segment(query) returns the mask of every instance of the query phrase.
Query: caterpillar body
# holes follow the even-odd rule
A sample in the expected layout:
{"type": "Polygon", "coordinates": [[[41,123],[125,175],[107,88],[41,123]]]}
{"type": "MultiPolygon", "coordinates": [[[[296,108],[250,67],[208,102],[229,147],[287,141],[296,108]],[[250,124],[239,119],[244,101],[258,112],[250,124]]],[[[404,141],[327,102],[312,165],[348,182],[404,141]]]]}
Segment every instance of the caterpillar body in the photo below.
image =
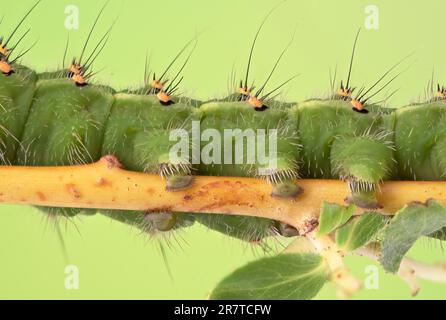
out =
{"type": "Polygon", "coordinates": [[[39,73],[25,66],[20,59],[30,48],[17,55],[15,51],[28,31],[18,38],[20,27],[41,0],[37,0],[7,38],[0,37],[0,169],[1,173],[0,202],[66,206],[71,208],[39,207],[48,217],[55,219],[98,214],[134,227],[151,237],[160,236],[164,241],[159,242],[161,253],[166,259],[163,242],[170,247],[172,234],[196,223],[229,236],[260,246],[267,253],[271,248],[264,240],[272,236],[293,237],[292,243],[276,257],[264,258],[239,269],[219,284],[210,296],[215,299],[252,298],[312,298],[327,279],[332,281],[343,298],[359,289],[360,285],[343,264],[343,253],[357,253],[378,260],[386,271],[396,273],[417,292],[416,277],[446,283],[446,270],[404,258],[405,254],[418,238],[423,236],[446,240],[446,203],[441,189],[446,179],[446,88],[430,84],[432,95],[421,102],[393,109],[374,98],[392,83],[402,72],[396,73],[409,56],[402,59],[385,71],[368,87],[355,87],[351,79],[359,29],[354,40],[347,77],[336,89],[336,71],[329,96],[297,102],[283,102],[278,98],[281,88],[298,76],[294,75],[271,89],[270,83],[282,58],[293,41],[294,35],[277,57],[262,83],[251,83],[250,72],[256,42],[265,23],[277,6],[268,13],[258,28],[251,45],[243,79],[238,83],[232,77],[233,85],[226,97],[203,101],[183,96],[177,91],[183,79],[182,73],[197,46],[198,34],[184,45],[160,74],[149,72],[146,58],[143,86],[118,90],[94,82],[93,64],[107,44],[113,24],[93,47],[89,46],[95,28],[107,4],[99,12],[78,55],[66,64],[69,45],[67,40],[61,70],[39,73]],[[44,184],[36,186],[33,179],[44,184]]]}
{"type": "MultiPolygon", "coordinates": [[[[376,198],[380,182],[387,179],[426,180],[443,180],[446,168],[446,125],[444,119],[446,115],[444,90],[440,87],[430,101],[397,109],[383,108],[377,104],[369,103],[369,99],[384,88],[370,92],[396,65],[389,70],[369,90],[362,88],[355,98],[348,79],[329,99],[315,99],[297,103],[281,103],[270,96],[277,88],[265,94],[265,88],[285,50],[281,54],[267,80],[256,93],[248,84],[248,72],[235,93],[224,99],[204,102],[173,95],[182,79],[177,78],[191,55],[171,82],[163,79],[169,67],[159,79],[155,77],[141,89],[118,92],[109,87],[90,83],[91,65],[104,46],[108,30],[85,63],[75,58],[66,70],[38,74],[11,59],[6,47],[2,42],[0,56],[0,164],[26,166],[54,166],[88,164],[94,162],[104,155],[115,155],[126,169],[143,172],[160,173],[166,180],[166,189],[173,191],[186,188],[193,183],[192,175],[245,176],[262,177],[272,185],[271,197],[298,198],[301,191],[296,178],[345,179],[351,190],[349,201],[359,206],[372,209],[380,206],[376,198]],[[170,138],[171,130],[179,128],[191,132],[193,120],[199,123],[201,132],[211,128],[224,137],[226,129],[277,130],[277,154],[275,167],[261,162],[220,164],[194,163],[192,156],[178,163],[171,163],[169,153],[174,143],[170,138]]],[[[129,212],[108,210],[101,212],[110,217],[152,231],[167,231],[190,225],[196,220],[208,227],[247,241],[256,241],[273,234],[294,235],[300,233],[272,220],[237,216],[196,215],[192,214],[129,212]]],[[[44,208],[48,213],[70,217],[79,214],[95,214],[94,210],[44,208]]],[[[255,42],[264,21],[258,31],[251,50],[250,61],[255,42]]],[[[244,149],[243,161],[249,157],[244,149]]],[[[222,160],[226,155],[222,152],[218,157],[222,160]]],[[[206,148],[206,142],[200,142],[202,148],[206,148]]],[[[190,41],[174,60],[188,47],[190,41]]]]}
{"type": "MultiPolygon", "coordinates": [[[[140,95],[133,93],[115,93],[111,88],[90,84],[79,88],[71,79],[42,79],[26,67],[14,65],[15,73],[10,75],[0,74],[0,95],[1,161],[3,165],[49,166],[84,164],[95,162],[103,155],[114,154],[128,170],[159,173],[166,177],[167,187],[173,190],[186,187],[191,183],[192,172],[202,175],[245,176],[258,176],[261,165],[211,165],[201,164],[195,168],[191,163],[170,164],[168,155],[173,142],[168,139],[171,128],[189,127],[191,119],[200,121],[202,131],[211,126],[222,132],[224,128],[279,128],[277,168],[263,171],[263,175],[273,186],[272,196],[298,197],[298,185],[293,184],[297,177],[346,179],[351,186],[353,202],[360,206],[377,207],[374,195],[380,181],[391,178],[428,180],[443,179],[446,166],[444,154],[446,146],[445,103],[442,99],[392,110],[371,106],[367,115],[353,111],[350,102],[336,99],[306,101],[292,106],[276,107],[259,112],[246,101],[216,101],[205,103],[180,102],[165,106],[153,95],[140,95]],[[426,132],[425,127],[434,129],[426,132]]],[[[273,221],[241,217],[215,217],[211,215],[197,215],[198,221],[223,232],[227,225],[228,233],[240,237],[246,236],[246,229],[271,230],[277,224],[273,221]]],[[[52,209],[69,216],[77,214],[82,210],[52,209]]],[[[125,220],[141,219],[141,215],[127,214],[125,220]]],[[[169,215],[170,219],[182,220],[183,215],[169,215]]],[[[106,213],[115,218],[118,213],[106,213]]]]}

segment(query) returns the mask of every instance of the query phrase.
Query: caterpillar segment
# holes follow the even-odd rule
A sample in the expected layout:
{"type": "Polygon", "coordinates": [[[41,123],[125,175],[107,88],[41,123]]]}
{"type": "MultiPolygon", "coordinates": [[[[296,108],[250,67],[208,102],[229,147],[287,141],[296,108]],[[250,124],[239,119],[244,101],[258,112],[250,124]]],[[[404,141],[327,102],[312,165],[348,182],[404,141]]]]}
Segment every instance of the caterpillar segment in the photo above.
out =
{"type": "MultiPolygon", "coordinates": [[[[126,169],[134,171],[156,173],[162,176],[166,182],[166,189],[172,191],[187,188],[192,182],[192,166],[188,153],[185,157],[179,158],[179,162],[171,163],[169,153],[175,143],[170,137],[172,130],[177,129],[189,130],[188,125],[194,107],[186,103],[178,103],[168,106],[161,104],[155,95],[140,95],[124,93],[115,94],[115,100],[109,117],[102,149],[102,155],[114,154],[126,169]]],[[[115,212],[107,211],[103,214],[114,217],[122,216],[127,217],[124,222],[134,225],[140,222],[127,218],[133,214],[123,211],[115,212]]],[[[172,227],[183,224],[184,220],[193,221],[189,216],[167,212],[175,217],[172,227]]],[[[148,223],[147,219],[140,219],[137,217],[146,217],[144,212],[132,212],[136,219],[148,223]]]]}
{"type": "MultiPolygon", "coordinates": [[[[84,55],[87,51],[88,45],[97,23],[106,5],[106,3],[99,13],[90,31],[80,55],[80,59],[73,58],[72,63],[64,70],[57,71],[38,76],[36,81],[32,99],[32,104],[27,115],[27,120],[23,127],[23,133],[21,139],[21,146],[16,154],[15,164],[25,166],[49,166],[80,165],[94,162],[100,160],[105,127],[114,99],[113,95],[114,90],[108,87],[100,85],[94,85],[87,82],[93,74],[87,72],[105,45],[105,40],[110,30],[103,36],[84,63],[82,61],[84,55]]],[[[66,208],[41,208],[52,216],[64,216],[71,217],[80,213],[85,214],[94,214],[96,210],[90,210],[66,208]]],[[[73,197],[79,196],[76,189],[72,188],[73,197]]],[[[68,42],[64,58],[68,48],[68,42]]]]}
{"type": "MultiPolygon", "coordinates": [[[[187,188],[193,183],[193,168],[190,151],[184,152],[178,151],[175,155],[176,159],[172,160],[171,152],[177,142],[176,138],[172,136],[172,132],[178,132],[177,138],[181,138],[184,133],[191,135],[192,122],[195,117],[194,108],[201,103],[192,99],[180,97],[174,95],[183,79],[181,75],[190,58],[195,47],[191,51],[181,66],[171,80],[166,79],[168,72],[193,41],[189,41],[179,52],[170,63],[159,78],[153,73],[152,81],[149,81],[151,75],[147,73],[147,61],[145,68],[144,87],[136,90],[128,89],[115,95],[114,105],[109,117],[102,150],[103,155],[115,155],[127,170],[159,174],[166,181],[166,190],[173,192],[187,188]]],[[[136,226],[150,234],[155,230],[164,232],[191,225],[195,220],[192,215],[182,215],[168,211],[160,213],[151,212],[147,213],[135,211],[130,212],[108,210],[101,213],[125,223],[136,226]]],[[[187,149],[192,150],[191,145],[187,144],[187,149]]]]}
{"type": "MultiPolygon", "coordinates": [[[[304,157],[304,162],[310,167],[306,174],[313,171],[313,177],[334,177],[347,181],[352,194],[345,201],[364,208],[375,209],[380,207],[377,197],[380,183],[394,175],[395,167],[393,137],[394,119],[393,110],[381,107],[380,103],[387,101],[371,102],[374,97],[392,83],[401,73],[396,74],[388,81],[392,71],[400,65],[407,57],[399,61],[387,70],[369,87],[362,86],[358,91],[352,84],[353,67],[357,44],[361,29],[358,29],[353,44],[346,83],[341,80],[340,86],[334,93],[331,99],[307,101],[299,108],[300,122],[299,128],[306,128],[300,131],[303,143],[317,142],[310,136],[315,135],[321,144],[315,152],[309,151],[304,157]],[[309,126],[307,122],[314,123],[318,121],[328,126],[309,126]],[[309,127],[317,129],[306,132],[309,127]],[[326,160],[320,161],[321,156],[326,160]],[[324,111],[327,115],[321,115],[324,111]]],[[[336,80],[336,74],[332,80],[332,89],[336,80]]]]}
{"type": "Polygon", "coordinates": [[[15,64],[14,67],[16,72],[10,75],[2,74],[0,84],[0,165],[10,165],[14,164],[15,156],[18,150],[23,148],[22,141],[23,130],[32,102],[37,79],[36,73],[28,68],[15,64]]]}
{"type": "Polygon", "coordinates": [[[444,180],[446,167],[445,159],[446,151],[446,127],[445,122],[446,112],[446,101],[442,99],[420,104],[412,105],[396,110],[395,140],[396,154],[396,159],[399,165],[398,178],[406,180],[444,180]]]}
{"type": "Polygon", "coordinates": [[[382,118],[390,117],[381,112],[379,107],[373,107],[367,115],[351,111],[349,102],[341,100],[309,100],[298,105],[293,111],[298,123],[299,137],[303,147],[302,151],[303,165],[301,173],[304,178],[336,178],[346,180],[350,186],[351,192],[350,201],[361,207],[376,208],[378,204],[375,195],[381,181],[391,176],[394,165],[393,156],[393,137],[391,127],[387,127],[390,121],[382,118]]]}
{"type": "Polygon", "coordinates": [[[171,131],[181,131],[190,134],[191,122],[194,118],[193,110],[200,105],[200,101],[176,95],[184,78],[182,74],[190,59],[197,45],[197,36],[185,43],[158,78],[155,72],[151,72],[146,58],[144,73],[144,86],[138,89],[127,89],[122,92],[128,99],[132,98],[145,100],[147,104],[147,111],[143,104],[138,112],[142,112],[149,121],[142,121],[139,125],[148,135],[160,138],[151,138],[147,140],[141,135],[139,144],[141,151],[139,157],[144,168],[138,169],[147,172],[155,172],[161,175],[166,181],[166,189],[173,191],[187,188],[192,182],[192,174],[193,168],[190,153],[178,157],[178,161],[172,162],[170,153],[171,147],[176,143],[170,136],[171,131]],[[170,79],[169,73],[192,44],[194,44],[184,60],[170,79]],[[155,162],[150,160],[152,151],[154,151],[157,158],[155,162]],[[153,115],[158,114],[163,114],[162,118],[153,115]],[[151,105],[155,108],[150,109],[151,105]]]}
{"type": "Polygon", "coordinates": [[[13,29],[9,35],[0,35],[0,73],[2,77],[0,84],[0,165],[10,165],[14,164],[15,155],[18,149],[21,148],[21,142],[24,127],[29,109],[31,105],[36,84],[37,77],[35,72],[25,67],[18,64],[18,60],[26,54],[32,47],[26,49],[16,55],[16,51],[20,49],[20,45],[29,33],[30,29],[26,31],[16,40],[17,36],[20,31],[21,27],[28,17],[41,1],[39,0],[28,10],[19,22],[13,29]]]}
{"type": "MultiPolygon", "coordinates": [[[[201,136],[206,138],[201,142],[202,154],[208,155],[209,159],[202,159],[197,169],[197,175],[236,176],[260,177],[271,183],[272,187],[271,196],[294,198],[299,194],[299,188],[296,184],[299,154],[299,144],[293,128],[288,118],[288,109],[267,109],[262,112],[257,112],[247,101],[233,102],[222,102],[204,103],[197,111],[201,120],[200,124],[201,136]],[[225,141],[218,141],[222,147],[220,150],[209,150],[208,141],[221,138],[225,141]],[[265,159],[269,158],[275,161],[262,161],[257,157],[251,157],[266,146],[266,154],[261,155],[265,159]],[[267,146],[277,143],[276,155],[268,154],[274,151],[267,146]],[[259,150],[252,149],[256,144],[259,150]],[[245,147],[238,144],[243,141],[245,147]]],[[[275,230],[275,222],[269,219],[238,216],[197,215],[197,221],[210,228],[250,242],[258,241],[269,235],[275,230]]]]}
{"type": "Polygon", "coordinates": [[[104,210],[100,213],[112,219],[131,226],[152,237],[155,237],[160,235],[169,237],[171,232],[180,229],[189,227],[193,225],[195,220],[194,216],[190,214],[184,214],[168,212],[150,212],[130,211],[108,210],[104,210]]]}
{"type": "MultiPolygon", "coordinates": [[[[293,40],[294,36],[280,54],[266,79],[258,89],[254,82],[249,86],[249,77],[255,45],[261,30],[272,10],[265,18],[256,33],[249,53],[245,76],[240,82],[234,93],[223,99],[209,102],[202,105],[197,111],[201,120],[200,124],[201,136],[206,138],[201,143],[201,151],[210,159],[202,159],[197,171],[199,175],[260,177],[272,185],[271,196],[293,199],[297,197],[301,191],[296,182],[299,175],[299,165],[300,147],[295,124],[293,119],[289,117],[289,111],[292,104],[279,102],[275,100],[281,88],[297,76],[292,77],[267,93],[266,88],[280,62],[293,40]],[[209,150],[208,142],[223,136],[223,141],[217,141],[221,146],[220,150],[209,150]],[[276,147],[270,149],[271,144],[276,147]]],[[[276,222],[268,219],[237,216],[198,215],[197,220],[209,228],[249,242],[257,242],[273,234],[278,234],[285,229],[277,227],[276,222]]]]}
{"type": "MultiPolygon", "coordinates": [[[[18,150],[16,161],[17,165],[32,166],[55,166],[87,164],[99,160],[101,156],[101,149],[105,127],[113,101],[113,95],[111,90],[100,86],[90,85],[83,87],[76,86],[71,79],[54,79],[52,80],[41,80],[37,82],[32,105],[25,125],[21,142],[23,147],[18,150]]],[[[60,210],[63,215],[73,216],[84,210],[70,209],[54,209],[53,212],[60,210]]],[[[71,191],[76,197],[76,189],[71,191]]]]}
{"type": "Polygon", "coordinates": [[[274,220],[258,217],[249,217],[233,215],[196,214],[196,221],[210,229],[240,240],[251,243],[261,243],[265,238],[278,235],[280,233],[274,220]]]}

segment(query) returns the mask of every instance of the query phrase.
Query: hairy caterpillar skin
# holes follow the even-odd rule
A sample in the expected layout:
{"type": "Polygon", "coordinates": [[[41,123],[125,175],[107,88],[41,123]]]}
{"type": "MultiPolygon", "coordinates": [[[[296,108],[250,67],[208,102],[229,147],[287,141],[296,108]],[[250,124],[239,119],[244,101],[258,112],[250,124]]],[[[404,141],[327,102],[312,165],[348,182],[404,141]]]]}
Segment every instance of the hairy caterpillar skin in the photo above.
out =
{"type": "Polygon", "coordinates": [[[35,72],[22,66],[15,65],[16,72],[7,77],[3,75],[0,84],[0,165],[9,165],[14,163],[15,155],[20,144],[20,140],[22,136],[25,123],[27,119],[29,109],[32,101],[37,79],[35,72]]]}
{"type": "MultiPolygon", "coordinates": [[[[291,119],[288,114],[289,110],[284,108],[270,109],[259,112],[250,106],[245,102],[212,102],[201,106],[198,110],[201,120],[200,126],[202,130],[216,128],[223,138],[225,129],[233,130],[238,129],[248,128],[254,131],[261,129],[268,133],[270,128],[274,128],[278,130],[277,145],[277,168],[270,169],[267,164],[261,164],[258,160],[251,165],[247,163],[246,148],[244,151],[245,164],[237,165],[235,159],[230,159],[231,164],[214,165],[200,164],[199,169],[199,174],[206,175],[247,176],[262,176],[270,180],[279,183],[285,180],[293,180],[297,177],[298,171],[299,150],[298,139],[291,119]],[[260,173],[258,169],[264,169],[266,173],[260,173]],[[288,170],[290,172],[290,176],[285,175],[288,170]]],[[[267,134],[265,140],[265,146],[268,146],[269,139],[267,134]]],[[[233,141],[231,148],[234,151],[236,147],[233,141]]],[[[224,159],[223,151],[219,159],[224,159]]],[[[205,147],[206,142],[202,142],[202,147],[205,147]]]]}
{"type": "Polygon", "coordinates": [[[302,171],[302,175],[309,178],[339,178],[348,180],[352,191],[351,201],[360,206],[372,208],[378,206],[374,196],[374,192],[379,182],[392,176],[392,172],[394,171],[392,125],[393,114],[385,114],[380,107],[374,106],[369,109],[369,113],[365,114],[352,111],[350,103],[342,100],[310,100],[299,105],[294,109],[299,125],[299,136],[303,145],[303,159],[304,167],[302,171]]]}
{"type": "Polygon", "coordinates": [[[267,237],[279,234],[279,227],[277,223],[270,219],[255,217],[250,217],[231,215],[232,216],[208,214],[197,214],[195,217],[196,221],[210,229],[241,240],[253,243],[255,243],[267,237]]]}
{"type": "Polygon", "coordinates": [[[73,86],[73,82],[68,79],[55,79],[51,80],[38,80],[33,100],[24,130],[22,141],[23,148],[17,153],[17,164],[33,166],[72,165],[90,163],[97,160],[101,155],[102,142],[106,121],[108,119],[111,107],[114,100],[110,90],[103,87],[92,85],[84,87],[73,86]]]}
{"type": "Polygon", "coordinates": [[[150,235],[155,235],[160,233],[174,231],[181,228],[186,228],[192,226],[195,221],[195,217],[191,214],[182,214],[167,212],[147,213],[145,212],[133,211],[109,210],[105,210],[100,213],[114,220],[133,226],[150,235]]]}
{"type": "Polygon", "coordinates": [[[400,179],[413,180],[444,180],[446,169],[446,125],[445,100],[436,99],[423,104],[419,104],[405,107],[400,109],[395,112],[396,116],[395,135],[396,156],[399,166],[398,176],[400,179]]]}
{"type": "MultiPolygon", "coordinates": [[[[169,176],[163,167],[169,165],[169,151],[174,143],[169,140],[170,131],[188,124],[186,120],[193,114],[193,108],[190,104],[182,103],[174,104],[167,107],[162,105],[155,96],[149,96],[122,93],[115,95],[115,99],[108,122],[102,151],[102,155],[115,154],[123,165],[131,170],[163,174],[169,176]]],[[[178,174],[190,174],[190,163],[184,163],[184,171],[178,174]]]]}
{"type": "Polygon", "coordinates": [[[333,161],[332,156],[336,156],[336,152],[332,152],[333,143],[341,138],[341,137],[371,135],[385,129],[383,122],[383,116],[378,107],[376,111],[372,110],[367,114],[360,114],[352,111],[349,103],[341,100],[309,100],[300,104],[294,109],[295,115],[299,123],[299,136],[304,146],[312,146],[312,148],[303,148],[303,159],[304,166],[302,170],[303,177],[314,178],[331,178],[335,175],[331,168],[333,161]]]}

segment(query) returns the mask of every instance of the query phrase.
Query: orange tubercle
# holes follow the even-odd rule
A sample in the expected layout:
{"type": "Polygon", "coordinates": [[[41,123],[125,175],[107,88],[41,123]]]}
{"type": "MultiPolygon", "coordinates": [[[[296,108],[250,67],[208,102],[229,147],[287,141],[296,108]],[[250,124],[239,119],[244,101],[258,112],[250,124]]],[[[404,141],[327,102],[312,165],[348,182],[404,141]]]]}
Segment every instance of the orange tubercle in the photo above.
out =
{"type": "Polygon", "coordinates": [[[4,44],[0,44],[0,54],[4,55],[2,56],[7,56],[9,52],[9,50],[4,46],[2,45],[4,44]]]}
{"type": "Polygon", "coordinates": [[[364,108],[363,102],[362,104],[360,101],[359,101],[355,99],[354,98],[351,102],[352,106],[357,110],[363,110],[364,108]]]}
{"type": "Polygon", "coordinates": [[[161,91],[157,93],[157,97],[161,103],[169,103],[170,101],[170,97],[166,92],[162,91],[161,91]]]}
{"type": "Polygon", "coordinates": [[[86,80],[82,75],[78,74],[75,74],[71,77],[74,82],[78,85],[83,86],[87,84],[86,80]]]}
{"type": "Polygon", "coordinates": [[[153,80],[151,84],[151,87],[158,90],[163,90],[164,86],[164,84],[157,80],[153,80]]]}
{"type": "Polygon", "coordinates": [[[249,96],[251,94],[250,90],[244,87],[240,87],[238,90],[238,92],[242,95],[249,96]]]}
{"type": "Polygon", "coordinates": [[[4,74],[8,75],[12,73],[10,72],[13,72],[13,70],[11,66],[8,62],[4,60],[0,60],[0,71],[4,74]]]}
{"type": "Polygon", "coordinates": [[[81,66],[78,64],[71,64],[69,68],[69,71],[74,74],[76,75],[80,75],[82,70],[81,66]]]}
{"type": "Polygon", "coordinates": [[[256,97],[254,96],[250,96],[248,100],[248,102],[252,107],[257,108],[257,109],[262,108],[263,104],[263,101],[262,101],[256,97]]]}
{"type": "Polygon", "coordinates": [[[351,91],[350,89],[345,89],[339,88],[337,89],[337,93],[339,96],[346,97],[350,97],[352,92],[351,91]]]}
{"type": "Polygon", "coordinates": [[[438,98],[445,99],[446,99],[446,92],[440,91],[438,91],[434,93],[434,96],[438,98]]]}

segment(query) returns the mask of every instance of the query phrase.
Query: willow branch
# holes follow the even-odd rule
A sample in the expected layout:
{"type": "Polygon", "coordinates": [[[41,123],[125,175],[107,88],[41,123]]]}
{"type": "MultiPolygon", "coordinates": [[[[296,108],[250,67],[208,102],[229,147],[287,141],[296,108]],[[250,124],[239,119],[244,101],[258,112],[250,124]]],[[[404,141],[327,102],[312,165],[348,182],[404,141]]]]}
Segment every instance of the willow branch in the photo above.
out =
{"type": "Polygon", "coordinates": [[[335,285],[337,289],[337,293],[340,298],[348,298],[360,289],[362,285],[359,280],[351,275],[349,269],[345,266],[342,254],[336,244],[329,235],[321,236],[316,236],[314,230],[305,237],[313,244],[317,251],[326,261],[330,270],[330,279],[335,285]]]}
{"type": "MultiPolygon", "coordinates": [[[[196,177],[191,187],[184,190],[173,192],[166,190],[164,181],[159,175],[124,171],[113,156],[106,156],[96,163],[87,165],[63,167],[0,167],[0,203],[43,206],[152,211],[166,211],[244,215],[264,217],[288,223],[304,234],[313,230],[318,218],[321,205],[325,201],[342,204],[350,193],[346,183],[338,180],[301,179],[295,182],[304,190],[296,199],[272,197],[271,186],[265,181],[253,178],[202,176],[196,177]]],[[[424,202],[430,198],[434,198],[446,205],[446,182],[421,182],[396,181],[383,183],[379,200],[382,207],[381,212],[389,214],[393,213],[408,203],[414,201],[424,202]]],[[[360,214],[364,211],[359,208],[355,214],[360,214]]]]}
{"type": "Polygon", "coordinates": [[[361,288],[361,282],[350,274],[348,269],[343,262],[343,257],[336,245],[330,236],[316,237],[314,232],[310,232],[306,237],[297,237],[284,251],[284,253],[318,253],[324,258],[330,271],[330,279],[334,284],[337,290],[337,293],[340,298],[347,298],[357,291],[361,288]]]}

